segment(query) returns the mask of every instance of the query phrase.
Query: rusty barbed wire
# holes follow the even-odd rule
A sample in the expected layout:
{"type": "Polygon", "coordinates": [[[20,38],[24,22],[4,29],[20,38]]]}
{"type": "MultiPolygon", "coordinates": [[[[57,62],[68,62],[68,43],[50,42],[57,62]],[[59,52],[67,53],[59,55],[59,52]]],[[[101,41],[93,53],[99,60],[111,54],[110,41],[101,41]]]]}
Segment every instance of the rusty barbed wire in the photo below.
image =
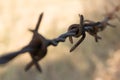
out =
{"type": "Polygon", "coordinates": [[[120,5],[119,5],[117,6],[112,10],[114,11],[109,12],[105,17],[103,20],[95,22],[95,21],[88,20],[84,20],[84,19],[83,15],[79,15],[80,17],[80,24],[72,24],[68,29],[68,31],[75,28],[76,30],[77,28],[77,34],[74,36],[70,36],[69,39],[72,44],[73,42],[72,37],[76,37],[77,38],[81,36],[82,34],[82,38],[79,40],[78,41],[70,50],[71,53],[80,43],[81,45],[81,43],[84,39],[86,36],[85,32],[89,33],[90,35],[94,37],[96,42],[98,42],[99,39],[103,39],[101,37],[97,35],[97,33],[103,31],[107,26],[116,27],[116,26],[109,23],[109,21],[114,19],[117,18],[120,23],[120,21],[118,15],[115,13],[119,11],[120,7],[120,5]]]}
{"type": "Polygon", "coordinates": [[[29,32],[30,30],[33,34],[33,35],[32,39],[28,45],[24,47],[20,50],[15,52],[8,53],[2,56],[0,56],[0,64],[5,64],[9,62],[9,61],[13,59],[17,56],[26,52],[29,52],[30,56],[31,54],[32,61],[33,62],[31,62],[26,66],[25,71],[28,71],[34,63],[36,67],[39,72],[42,72],[41,68],[38,63],[38,61],[42,59],[46,56],[47,52],[47,50],[48,46],[53,45],[53,46],[57,46],[59,42],[64,42],[67,37],[70,36],[74,36],[76,31],[77,30],[72,30],[59,36],[59,37],[52,40],[47,39],[40,34],[38,32],[39,26],[41,22],[43,15],[43,13],[41,13],[41,14],[38,21],[35,29],[33,30],[29,29],[29,32]]]}
{"type": "Polygon", "coordinates": [[[105,26],[110,26],[115,27],[111,24],[107,22],[111,20],[115,17],[114,16],[115,12],[118,12],[120,7],[116,6],[114,10],[110,13],[101,21],[97,21],[97,22],[89,20],[85,20],[83,15],[81,15],[79,14],[80,19],[80,23],[78,24],[74,24],[70,25],[67,32],[54,39],[50,39],[52,40],[46,38],[39,33],[38,32],[39,27],[42,19],[43,17],[43,13],[41,13],[36,26],[34,30],[30,29],[28,30],[30,31],[34,34],[33,35],[32,39],[29,44],[22,48],[21,50],[5,54],[5,55],[0,56],[0,64],[5,64],[12,60],[13,59],[17,56],[26,52],[30,52],[29,53],[32,59],[32,61],[26,65],[25,70],[26,71],[28,71],[34,64],[35,66],[39,72],[42,72],[41,66],[38,63],[38,61],[42,60],[46,55],[47,53],[47,49],[50,45],[55,46],[57,46],[59,42],[65,42],[66,38],[69,37],[69,41],[73,44],[73,37],[77,38],[81,37],[79,41],[78,39],[78,42],[74,45],[73,46],[70,50],[70,52],[71,52],[77,48],[85,38],[86,36],[86,32],[88,33],[95,38],[96,43],[100,39],[102,38],[98,36],[97,33],[104,30],[107,27],[105,26]]]}

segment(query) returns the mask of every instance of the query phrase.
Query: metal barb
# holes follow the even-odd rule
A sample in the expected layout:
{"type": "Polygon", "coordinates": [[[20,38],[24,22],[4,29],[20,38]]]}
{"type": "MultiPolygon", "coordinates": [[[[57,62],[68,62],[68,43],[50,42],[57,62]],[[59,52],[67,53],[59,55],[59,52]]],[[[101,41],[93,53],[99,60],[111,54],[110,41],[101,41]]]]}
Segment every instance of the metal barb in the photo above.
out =
{"type": "Polygon", "coordinates": [[[117,7],[112,11],[114,12],[108,13],[108,15],[101,21],[97,21],[99,22],[89,20],[85,20],[83,15],[80,15],[79,13],[80,23],[78,24],[74,24],[70,25],[67,32],[63,34],[62,34],[58,37],[51,40],[45,38],[45,37],[38,33],[38,30],[41,23],[43,17],[43,13],[41,13],[35,28],[34,30],[30,29],[28,30],[31,31],[33,34],[33,36],[31,40],[28,45],[24,47],[20,50],[13,52],[0,56],[0,64],[2,64],[2,65],[7,63],[19,55],[25,53],[25,52],[29,52],[30,55],[32,59],[33,60],[29,63],[28,63],[25,69],[25,71],[28,71],[34,64],[35,66],[39,72],[42,72],[41,66],[39,65],[38,61],[42,60],[46,55],[47,53],[47,49],[50,45],[55,46],[57,46],[59,42],[65,42],[66,38],[69,37],[69,41],[73,44],[73,37],[77,38],[81,37],[75,45],[73,45],[73,46],[70,50],[71,53],[73,51],[82,43],[86,36],[86,32],[88,33],[95,38],[96,43],[100,39],[102,38],[97,35],[97,34],[105,29],[106,29],[106,26],[116,27],[115,26],[108,22],[113,19],[114,15],[116,19],[116,15],[115,13],[119,11],[119,8],[117,7]]]}

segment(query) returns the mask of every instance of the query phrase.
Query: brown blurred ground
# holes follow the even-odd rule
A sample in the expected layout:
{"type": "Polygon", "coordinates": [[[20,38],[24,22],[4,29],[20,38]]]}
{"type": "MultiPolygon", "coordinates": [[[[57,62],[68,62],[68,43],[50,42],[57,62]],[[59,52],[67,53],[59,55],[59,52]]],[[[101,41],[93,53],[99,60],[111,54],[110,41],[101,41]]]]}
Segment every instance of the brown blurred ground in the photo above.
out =
{"type": "MultiPolygon", "coordinates": [[[[16,58],[15,60],[11,61],[8,65],[0,67],[0,80],[120,80],[120,46],[120,23],[116,20],[112,21],[113,24],[118,25],[116,28],[108,28],[104,31],[99,34],[102,38],[102,40],[98,42],[100,43],[95,43],[94,38],[88,35],[84,41],[74,52],[70,53],[69,54],[69,50],[72,46],[68,41],[67,39],[65,43],[61,43],[56,47],[49,47],[48,55],[39,63],[41,64],[43,71],[42,75],[33,67],[30,71],[26,72],[24,72],[24,68],[29,61],[31,60],[28,54],[21,55],[16,58]]],[[[108,10],[112,10],[114,6],[110,6],[109,3],[110,0],[58,0],[60,1],[54,0],[31,0],[33,1],[25,0],[14,0],[10,1],[5,0],[1,0],[0,3],[0,55],[1,55],[7,52],[14,51],[19,49],[30,41],[32,34],[27,30],[30,28],[34,28],[36,24],[38,17],[41,12],[44,12],[44,16],[42,22],[39,32],[45,36],[46,37],[51,39],[56,37],[60,35],[62,33],[66,32],[68,27],[73,23],[79,23],[79,19],[78,14],[83,14],[87,19],[94,20],[102,20],[104,16],[105,12],[105,7],[108,7],[108,10]]],[[[111,0],[116,6],[119,2],[120,4],[119,0],[111,0]]]]}

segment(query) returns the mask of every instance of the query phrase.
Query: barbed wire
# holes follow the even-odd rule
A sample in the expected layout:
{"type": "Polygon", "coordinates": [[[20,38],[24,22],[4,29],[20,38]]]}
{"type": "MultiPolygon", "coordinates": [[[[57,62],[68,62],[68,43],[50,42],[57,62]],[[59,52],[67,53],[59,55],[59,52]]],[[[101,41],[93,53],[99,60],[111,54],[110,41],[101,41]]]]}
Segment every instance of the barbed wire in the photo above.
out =
{"type": "Polygon", "coordinates": [[[42,19],[43,17],[43,13],[41,13],[35,28],[34,30],[30,29],[28,30],[30,31],[34,34],[33,35],[32,39],[29,44],[24,47],[20,50],[14,52],[8,53],[4,55],[0,56],[0,64],[3,65],[7,63],[13,59],[17,56],[26,52],[29,52],[30,56],[31,54],[32,61],[25,67],[25,71],[27,71],[34,65],[35,65],[38,71],[41,72],[42,72],[41,66],[38,64],[38,60],[39,61],[45,57],[47,53],[47,48],[52,45],[52,46],[56,46],[61,42],[65,42],[66,38],[70,37],[69,38],[69,41],[73,44],[73,37],[78,38],[80,38],[76,44],[75,42],[75,46],[74,44],[73,46],[70,50],[70,52],[74,51],[81,43],[85,38],[86,36],[86,32],[88,33],[95,38],[95,40],[97,43],[99,39],[103,39],[101,37],[97,35],[99,31],[100,32],[103,31],[108,26],[115,27],[115,25],[110,24],[109,21],[117,18],[120,22],[120,20],[117,14],[115,13],[119,11],[120,7],[120,6],[116,6],[113,11],[112,11],[106,15],[104,19],[100,21],[93,21],[85,19],[84,20],[84,16],[79,14],[80,22],[79,24],[74,24],[70,25],[67,32],[62,34],[58,37],[53,39],[48,39],[43,36],[39,33],[38,32],[39,27],[42,19]]]}

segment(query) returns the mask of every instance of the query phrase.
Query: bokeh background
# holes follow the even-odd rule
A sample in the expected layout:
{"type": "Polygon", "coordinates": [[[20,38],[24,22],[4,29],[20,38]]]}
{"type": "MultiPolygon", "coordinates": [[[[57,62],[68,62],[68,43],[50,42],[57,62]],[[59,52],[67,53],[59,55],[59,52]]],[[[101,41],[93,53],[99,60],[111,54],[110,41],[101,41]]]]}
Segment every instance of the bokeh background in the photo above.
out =
{"type": "MultiPolygon", "coordinates": [[[[34,66],[28,72],[24,72],[24,67],[25,67],[27,63],[31,61],[29,54],[23,54],[17,57],[9,63],[7,65],[1,66],[0,67],[0,80],[120,80],[120,26],[120,22],[116,19],[110,22],[118,26],[115,28],[107,27],[105,31],[99,33],[99,35],[103,38],[97,43],[95,42],[93,37],[91,37],[88,33],[87,36],[80,46],[71,53],[69,51],[72,46],[68,40],[68,38],[65,43],[61,43],[56,47],[50,46],[48,49],[48,53],[46,57],[41,61],[40,62],[41,65],[43,70],[43,73],[39,73],[34,66]]],[[[78,14],[83,14],[85,18],[90,20],[99,21],[103,19],[105,14],[105,13],[111,11],[116,5],[120,5],[120,0],[0,0],[0,55],[2,55],[9,52],[18,50],[22,48],[24,46],[28,44],[31,39],[32,35],[33,34],[27,30],[30,29],[34,29],[37,22],[39,16],[41,12],[44,12],[44,14],[41,25],[40,26],[39,32],[47,38],[52,39],[57,37],[61,34],[66,32],[68,27],[72,24],[77,23],[79,23],[79,19],[78,14]]],[[[74,39],[74,44],[77,40],[79,39],[74,39]]],[[[117,14],[119,14],[120,12],[119,10],[117,14]]]]}

